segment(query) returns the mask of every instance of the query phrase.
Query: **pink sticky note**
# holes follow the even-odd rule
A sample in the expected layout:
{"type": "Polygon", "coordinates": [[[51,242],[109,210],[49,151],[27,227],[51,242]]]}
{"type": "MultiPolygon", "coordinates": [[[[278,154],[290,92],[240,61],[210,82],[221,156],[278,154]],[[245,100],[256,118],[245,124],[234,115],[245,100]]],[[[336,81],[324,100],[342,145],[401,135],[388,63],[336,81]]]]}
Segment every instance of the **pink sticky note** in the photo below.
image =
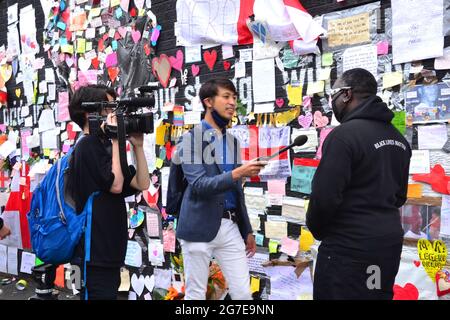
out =
{"type": "Polygon", "coordinates": [[[286,237],[281,240],[281,246],[280,251],[285,253],[288,255],[293,257],[296,256],[299,249],[299,241],[291,239],[287,237],[286,237]]]}
{"type": "Polygon", "coordinates": [[[325,139],[332,130],[334,128],[322,128],[320,132],[320,144],[316,154],[316,158],[320,160],[322,156],[322,149],[323,143],[325,139]]]}
{"type": "Polygon", "coordinates": [[[389,45],[388,41],[380,41],[382,42],[378,42],[377,47],[377,54],[379,55],[383,55],[388,54],[388,51],[389,45]]]}
{"type": "Polygon", "coordinates": [[[163,230],[163,248],[165,252],[175,252],[175,234],[174,230],[163,230]]]}
{"type": "Polygon", "coordinates": [[[89,70],[87,71],[79,71],[78,74],[78,81],[77,83],[78,87],[87,86],[85,85],[93,84],[97,84],[97,70],[89,70]]]}
{"type": "Polygon", "coordinates": [[[280,194],[284,196],[286,194],[285,189],[286,184],[285,180],[269,180],[267,181],[268,189],[268,193],[271,194],[280,194]]]}
{"type": "Polygon", "coordinates": [[[27,137],[31,136],[31,131],[22,131],[21,134],[21,138],[22,154],[24,155],[28,155],[30,154],[30,150],[29,149],[26,140],[27,142],[27,137]]]}
{"type": "Polygon", "coordinates": [[[110,54],[106,57],[106,59],[105,64],[107,68],[116,66],[117,64],[117,54],[118,53],[114,52],[110,54]]]}
{"type": "Polygon", "coordinates": [[[69,121],[70,119],[69,108],[68,110],[69,102],[69,98],[68,93],[69,92],[65,91],[63,92],[59,92],[58,95],[58,121],[60,122],[69,121]]]}

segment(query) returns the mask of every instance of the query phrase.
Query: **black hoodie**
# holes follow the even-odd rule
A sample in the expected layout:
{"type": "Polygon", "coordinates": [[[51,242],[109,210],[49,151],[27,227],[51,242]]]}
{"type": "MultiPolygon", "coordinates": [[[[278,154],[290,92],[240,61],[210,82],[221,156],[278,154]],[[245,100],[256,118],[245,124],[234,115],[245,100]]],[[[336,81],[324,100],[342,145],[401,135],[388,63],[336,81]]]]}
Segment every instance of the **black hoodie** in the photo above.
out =
{"type": "Polygon", "coordinates": [[[331,131],[323,145],[323,155],[312,182],[312,191],[306,221],[308,227],[316,239],[322,240],[322,245],[330,247],[362,251],[367,251],[401,243],[403,238],[399,209],[406,200],[411,149],[407,141],[391,123],[393,114],[378,96],[374,96],[367,99],[343,118],[342,124],[331,131]]]}

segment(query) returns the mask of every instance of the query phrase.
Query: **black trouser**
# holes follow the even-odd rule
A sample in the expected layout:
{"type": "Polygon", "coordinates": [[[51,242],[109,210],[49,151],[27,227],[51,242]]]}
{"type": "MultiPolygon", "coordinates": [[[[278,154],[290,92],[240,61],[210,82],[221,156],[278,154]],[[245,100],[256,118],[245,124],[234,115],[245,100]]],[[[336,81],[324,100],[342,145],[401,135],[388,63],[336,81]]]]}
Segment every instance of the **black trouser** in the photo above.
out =
{"type": "Polygon", "coordinates": [[[400,244],[367,253],[363,253],[344,251],[320,246],[315,269],[314,277],[313,296],[314,300],[392,300],[393,296],[393,289],[395,278],[399,268],[402,245],[400,244]]]}
{"type": "Polygon", "coordinates": [[[85,300],[85,286],[87,289],[88,295],[88,300],[117,300],[117,295],[121,280],[120,277],[120,267],[115,268],[92,266],[87,266],[86,283],[82,289],[80,295],[80,300],[85,300]]]}

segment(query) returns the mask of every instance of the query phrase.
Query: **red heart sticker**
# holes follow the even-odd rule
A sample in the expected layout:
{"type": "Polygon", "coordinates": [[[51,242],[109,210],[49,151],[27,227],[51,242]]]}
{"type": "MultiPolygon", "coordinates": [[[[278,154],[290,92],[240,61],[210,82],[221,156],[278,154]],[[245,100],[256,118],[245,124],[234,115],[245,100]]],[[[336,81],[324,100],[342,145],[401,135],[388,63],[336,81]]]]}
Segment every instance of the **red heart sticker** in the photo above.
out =
{"type": "Polygon", "coordinates": [[[74,124],[70,123],[67,125],[67,129],[68,137],[70,140],[74,140],[76,136],[76,132],[74,131],[73,130],[73,125],[74,124]]]}
{"type": "Polygon", "coordinates": [[[393,300],[418,300],[419,295],[419,291],[418,290],[413,284],[409,283],[408,283],[403,287],[402,287],[398,285],[394,285],[393,289],[394,295],[393,300]]]}
{"type": "Polygon", "coordinates": [[[96,57],[92,59],[91,62],[91,63],[94,68],[94,69],[98,69],[99,63],[98,57],[96,57]]]}
{"type": "Polygon", "coordinates": [[[225,61],[223,62],[224,70],[229,70],[231,66],[230,62],[229,61],[225,61]]]}
{"type": "Polygon", "coordinates": [[[108,74],[112,82],[114,82],[117,77],[119,73],[119,68],[117,67],[111,67],[109,68],[108,69],[108,74]]]}
{"type": "Polygon", "coordinates": [[[414,260],[414,263],[416,267],[419,267],[420,265],[420,261],[418,261],[414,260]]]}
{"type": "Polygon", "coordinates": [[[148,43],[144,44],[144,49],[145,53],[147,56],[151,53],[151,49],[148,43]]]}
{"type": "Polygon", "coordinates": [[[102,38],[105,42],[109,37],[109,33],[105,33],[102,38]]]}
{"type": "Polygon", "coordinates": [[[217,58],[217,51],[215,50],[211,50],[213,51],[206,51],[203,53],[203,57],[205,62],[210,70],[212,71],[217,58]]]}
{"type": "Polygon", "coordinates": [[[119,32],[115,32],[114,39],[117,40],[121,39],[121,36],[119,32]]]}
{"type": "Polygon", "coordinates": [[[104,40],[102,39],[101,38],[98,42],[98,50],[99,52],[103,52],[104,48],[104,40]]]}
{"type": "Polygon", "coordinates": [[[137,15],[136,10],[135,8],[132,8],[129,13],[130,13],[130,16],[135,17],[137,15]]]}
{"type": "Polygon", "coordinates": [[[69,41],[72,37],[72,32],[68,29],[70,28],[66,28],[65,35],[66,33],[66,37],[69,41]]]}

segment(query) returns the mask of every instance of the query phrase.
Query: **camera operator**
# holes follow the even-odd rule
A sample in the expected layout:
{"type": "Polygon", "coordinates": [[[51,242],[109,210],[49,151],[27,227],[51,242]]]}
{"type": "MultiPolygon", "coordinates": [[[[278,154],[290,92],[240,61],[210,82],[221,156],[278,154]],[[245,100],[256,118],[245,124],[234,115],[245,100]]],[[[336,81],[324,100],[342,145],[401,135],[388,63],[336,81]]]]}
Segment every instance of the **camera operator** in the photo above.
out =
{"type": "MultiPolygon", "coordinates": [[[[127,225],[127,214],[124,198],[134,194],[140,190],[147,190],[150,184],[148,169],[143,149],[143,134],[130,134],[128,139],[133,146],[137,168],[130,166],[131,176],[127,178],[123,175],[120,163],[119,142],[116,138],[109,139],[104,132],[105,122],[95,135],[89,130],[88,113],[81,106],[83,102],[102,102],[113,101],[116,97],[114,90],[103,85],[90,85],[78,89],[73,95],[69,106],[70,118],[82,128],[84,134],[78,140],[70,163],[69,188],[69,193],[73,198],[77,212],[81,213],[89,196],[96,191],[100,192],[94,199],[92,210],[92,222],[90,259],[87,263],[86,274],[86,281],[81,293],[81,299],[99,299],[104,300],[117,299],[117,294],[120,283],[120,268],[124,263],[126,252],[128,236],[127,225]],[[86,298],[84,290],[88,290],[86,298]]],[[[84,254],[84,236],[77,247],[74,259],[74,263],[80,266],[83,276],[84,254]]],[[[103,108],[101,115],[107,116],[106,123],[110,126],[117,126],[117,120],[112,108],[103,108]]]]}

